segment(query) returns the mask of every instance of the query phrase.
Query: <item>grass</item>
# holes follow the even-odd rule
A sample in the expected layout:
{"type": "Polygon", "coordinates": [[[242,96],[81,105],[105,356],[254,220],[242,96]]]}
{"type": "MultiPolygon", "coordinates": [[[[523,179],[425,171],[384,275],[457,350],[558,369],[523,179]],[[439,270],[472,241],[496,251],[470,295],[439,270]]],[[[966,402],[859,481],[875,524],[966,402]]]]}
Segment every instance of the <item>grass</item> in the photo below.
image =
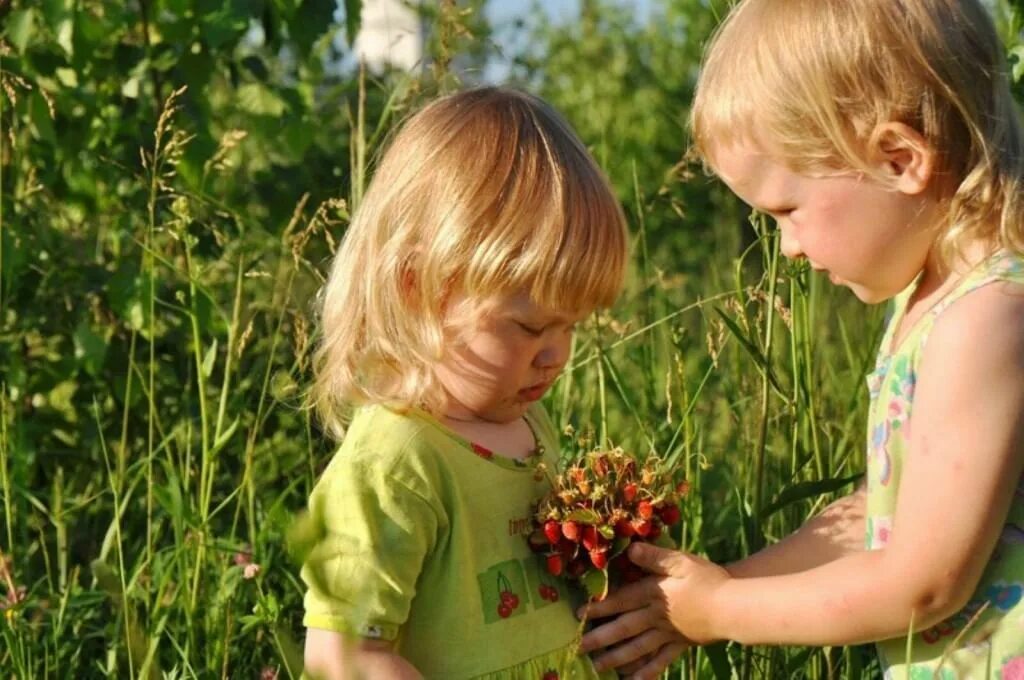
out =
{"type": "MultiPolygon", "coordinates": [[[[0,392],[0,479],[4,528],[0,590],[6,590],[0,667],[9,678],[69,677],[181,678],[298,677],[301,661],[301,585],[285,537],[332,450],[301,403],[315,326],[311,304],[350,204],[338,198],[315,207],[303,199],[273,239],[238,228],[245,220],[190,189],[174,172],[191,139],[180,126],[179,91],[169,96],[142,165],[146,211],[142,221],[125,205],[125,223],[134,226],[127,243],[116,248],[97,234],[97,261],[113,294],[126,285],[127,316],[98,314],[98,335],[106,345],[97,373],[105,387],[68,403],[87,403],[64,455],[45,456],[27,438],[34,410],[63,408],[59,389],[38,397],[0,392]],[[127,284],[109,274],[127,267],[137,273],[127,284]]],[[[649,242],[644,220],[659,205],[635,185],[631,220],[636,234],[632,280],[620,304],[582,329],[570,366],[547,402],[559,424],[572,427],[564,446],[567,457],[597,440],[668,458],[692,486],[679,539],[685,548],[722,560],[736,559],[795,529],[862,471],[866,392],[861,381],[871,361],[882,320],[805,270],[780,260],[777,239],[761,217],[752,219],[753,242],[744,246],[737,231],[710,250],[705,269],[680,277],[649,242]]],[[[785,649],[719,645],[689,651],[670,672],[671,678],[868,678],[878,673],[869,651],[861,649],[785,649]]],[[[367,122],[363,95],[353,118],[353,205],[360,197],[370,151],[401,101],[389,98],[380,121],[367,122]]],[[[238,135],[224,134],[225,158],[238,135]]],[[[11,228],[0,213],[0,235],[11,228]]],[[[211,177],[228,170],[210,166],[211,177]]]]}

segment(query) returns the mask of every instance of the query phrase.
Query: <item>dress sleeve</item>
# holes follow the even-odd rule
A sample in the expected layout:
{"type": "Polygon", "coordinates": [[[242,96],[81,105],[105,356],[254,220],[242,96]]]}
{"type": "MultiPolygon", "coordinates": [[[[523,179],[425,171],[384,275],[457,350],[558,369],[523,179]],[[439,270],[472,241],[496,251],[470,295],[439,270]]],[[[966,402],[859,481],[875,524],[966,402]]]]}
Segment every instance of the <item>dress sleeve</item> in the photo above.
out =
{"type": "Polygon", "coordinates": [[[414,489],[407,474],[397,474],[394,466],[356,456],[351,459],[342,453],[332,462],[315,488],[310,500],[310,510],[319,537],[303,565],[301,575],[307,587],[304,602],[305,613],[303,621],[305,626],[376,639],[393,640],[408,617],[418,578],[425,560],[435,545],[439,524],[438,504],[429,500],[424,488],[414,489]]]}

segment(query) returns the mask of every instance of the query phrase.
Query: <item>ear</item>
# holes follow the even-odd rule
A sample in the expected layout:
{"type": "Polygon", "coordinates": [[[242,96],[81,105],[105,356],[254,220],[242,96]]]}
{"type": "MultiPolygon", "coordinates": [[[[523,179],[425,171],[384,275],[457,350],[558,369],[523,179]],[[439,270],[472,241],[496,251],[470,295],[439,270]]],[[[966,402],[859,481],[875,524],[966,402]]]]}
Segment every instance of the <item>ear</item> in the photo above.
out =
{"type": "Polygon", "coordinates": [[[877,163],[884,174],[890,178],[895,189],[905,194],[918,195],[927,189],[934,174],[937,153],[921,133],[912,127],[903,123],[887,122],[876,127],[872,139],[872,149],[877,163]]]}

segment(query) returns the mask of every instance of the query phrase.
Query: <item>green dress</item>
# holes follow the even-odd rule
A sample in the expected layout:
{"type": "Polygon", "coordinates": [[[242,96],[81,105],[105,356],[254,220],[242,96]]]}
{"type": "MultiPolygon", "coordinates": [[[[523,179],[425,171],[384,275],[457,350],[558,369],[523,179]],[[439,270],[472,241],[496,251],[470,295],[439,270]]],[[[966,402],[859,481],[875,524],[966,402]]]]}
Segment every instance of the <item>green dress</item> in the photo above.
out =
{"type": "MultiPolygon", "coordinates": [[[[368,406],[358,411],[341,446],[317,484],[310,499],[310,511],[323,533],[303,566],[302,577],[306,585],[304,626],[395,642],[395,650],[426,677],[450,680],[469,678],[541,680],[598,679],[589,658],[574,653],[579,630],[565,583],[547,574],[540,557],[530,551],[526,538],[532,529],[531,506],[549,487],[546,478],[535,473],[538,460],[513,461],[466,441],[423,412],[397,413],[382,406],[368,406]]],[[[526,417],[538,442],[538,454],[553,470],[558,458],[557,434],[542,406],[532,405],[526,417]]]]}
{"type": "MultiPolygon", "coordinates": [[[[909,640],[905,636],[877,644],[886,679],[1024,679],[1024,509],[1024,484],[1019,483],[999,541],[974,594],[962,610],[946,620],[916,634],[909,640]],[[908,641],[912,652],[907,660],[908,641]]],[[[937,317],[955,301],[986,284],[1001,281],[1024,283],[1024,258],[1001,251],[978,266],[945,298],[917,322],[897,348],[892,348],[893,336],[914,288],[914,284],[895,298],[894,311],[880,349],[875,370],[869,377],[870,404],[867,459],[867,549],[883,548],[891,536],[901,473],[909,444],[914,391],[924,345],[937,317]]],[[[935,517],[936,531],[941,531],[942,517],[935,517]]],[[[968,499],[964,502],[984,503],[984,499],[968,499]]]]}

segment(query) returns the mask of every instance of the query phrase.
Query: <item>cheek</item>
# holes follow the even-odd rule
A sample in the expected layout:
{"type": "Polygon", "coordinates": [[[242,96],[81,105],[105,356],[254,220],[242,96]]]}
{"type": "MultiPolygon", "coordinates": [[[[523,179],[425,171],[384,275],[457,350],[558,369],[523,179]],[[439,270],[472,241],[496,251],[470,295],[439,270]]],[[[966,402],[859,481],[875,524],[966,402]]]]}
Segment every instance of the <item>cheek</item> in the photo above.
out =
{"type": "Polygon", "coordinates": [[[479,366],[490,372],[499,372],[512,368],[525,361],[528,354],[527,343],[521,343],[496,334],[480,334],[464,347],[463,351],[470,362],[479,366]]]}

